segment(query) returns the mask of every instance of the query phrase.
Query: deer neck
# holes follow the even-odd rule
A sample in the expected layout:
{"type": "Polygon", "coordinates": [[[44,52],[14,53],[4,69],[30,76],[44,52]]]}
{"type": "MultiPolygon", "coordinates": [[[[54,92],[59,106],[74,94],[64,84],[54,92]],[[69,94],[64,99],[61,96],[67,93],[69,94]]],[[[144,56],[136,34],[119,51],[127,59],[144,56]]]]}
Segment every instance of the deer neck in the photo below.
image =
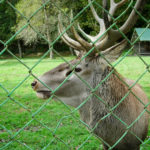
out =
{"type": "MultiPolygon", "coordinates": [[[[98,88],[95,93],[98,96],[93,95],[92,99],[91,100],[91,105],[90,109],[91,113],[91,121],[96,122],[98,122],[99,119],[103,117],[110,112],[110,108],[112,108],[116,105],[118,104],[118,103],[128,91],[127,86],[120,80],[124,80],[122,76],[115,70],[114,71],[107,79],[105,79],[113,70],[111,67],[107,66],[102,74],[95,73],[93,79],[93,88],[95,88],[99,83],[103,81],[103,82],[98,88]],[[96,97],[100,97],[102,99],[100,99],[96,97]]],[[[117,110],[120,107],[122,107],[122,105],[124,102],[124,101],[118,106],[117,110]]]]}
{"type": "MultiPolygon", "coordinates": [[[[109,108],[111,108],[117,104],[125,94],[126,92],[127,94],[127,88],[122,81],[121,82],[119,78],[120,78],[123,80],[124,80],[122,76],[115,70],[114,71],[105,81],[103,81],[110,73],[112,70],[112,68],[108,66],[102,71],[103,70],[95,70],[93,73],[93,75],[92,80],[90,84],[93,89],[95,89],[99,83],[100,85],[94,93],[92,97],[89,99],[87,103],[81,107],[79,111],[82,120],[89,125],[90,125],[92,121],[96,122],[101,118],[107,114],[108,114],[109,110],[109,108]],[[100,82],[101,82],[103,83],[100,84],[100,82]],[[98,98],[99,97],[101,98],[98,98]]],[[[88,88],[87,91],[87,95],[91,94],[91,92],[88,88]]],[[[120,104],[119,108],[121,106],[120,104]]]]}

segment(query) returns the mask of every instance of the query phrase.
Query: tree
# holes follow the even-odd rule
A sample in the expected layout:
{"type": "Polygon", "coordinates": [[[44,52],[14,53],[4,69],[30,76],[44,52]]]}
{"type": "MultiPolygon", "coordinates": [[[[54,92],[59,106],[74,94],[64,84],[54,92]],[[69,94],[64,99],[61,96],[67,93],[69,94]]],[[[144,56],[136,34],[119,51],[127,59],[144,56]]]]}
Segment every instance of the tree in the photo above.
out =
{"type": "MultiPolygon", "coordinates": [[[[18,31],[20,29],[26,24],[29,22],[29,25],[18,35],[17,39],[21,39],[23,40],[25,45],[33,45],[40,43],[47,43],[50,49],[50,43],[58,36],[57,31],[57,25],[58,19],[57,17],[60,10],[56,7],[54,6],[56,5],[63,11],[67,14],[69,15],[72,8],[73,12],[74,12],[74,16],[80,12],[88,3],[87,1],[83,0],[77,0],[79,1],[73,0],[66,0],[59,2],[61,1],[51,0],[52,1],[44,0],[31,0],[33,1],[28,0],[24,1],[25,0],[21,0],[16,4],[16,8],[27,18],[29,18],[27,20],[23,17],[18,14],[17,15],[17,23],[14,29],[14,31],[18,31]],[[39,33],[43,35],[48,41],[48,43],[39,36],[39,33]],[[31,15],[38,10],[42,5],[43,7],[33,16],[31,15]],[[44,6],[43,4],[47,3],[44,6]]],[[[95,35],[99,30],[99,26],[95,20],[91,15],[90,8],[86,9],[77,20],[80,24],[82,28],[84,28],[85,32],[95,35]]],[[[139,20],[136,25],[145,27],[146,21],[145,23],[141,17],[139,17],[139,20]]],[[[102,12],[98,5],[93,4],[96,10],[100,15],[102,12]]],[[[117,22],[118,27],[123,22],[127,19],[123,16],[121,20],[117,22]]],[[[150,7],[150,4],[147,4],[144,11],[148,12],[150,7]]],[[[63,22],[67,23],[67,17],[63,16],[63,22]]],[[[116,16],[122,12],[122,9],[118,9],[120,10],[116,12],[116,16]]],[[[95,1],[99,4],[101,4],[102,0],[95,1]]],[[[145,13],[144,15],[150,14],[150,13],[145,13]]],[[[51,58],[52,56],[52,50],[50,56],[51,58]]],[[[150,17],[144,16],[148,19],[150,17]]],[[[121,0],[116,0],[117,2],[121,0]]],[[[127,13],[130,13],[130,9],[129,12],[127,13]]]]}
{"type": "MultiPolygon", "coordinates": [[[[0,4],[0,40],[4,41],[4,42],[8,40],[13,34],[13,31],[12,33],[11,29],[16,23],[16,15],[14,10],[5,2],[4,2],[0,4]]],[[[12,3],[12,4],[16,4],[18,0],[13,0],[12,3]]]]}
{"type": "MultiPolygon", "coordinates": [[[[16,5],[16,7],[23,15],[17,14],[17,23],[13,30],[17,31],[20,30],[23,26],[27,24],[29,20],[29,24],[17,37],[18,39],[22,39],[23,40],[25,45],[32,45],[33,43],[35,44],[39,42],[48,44],[50,49],[50,43],[56,38],[57,34],[57,18],[58,12],[55,8],[53,4],[44,0],[31,0],[33,1],[28,0],[24,1],[25,0],[20,0],[16,5]],[[40,34],[48,40],[48,42],[45,41],[40,35],[40,34]],[[44,6],[36,13],[35,12],[42,6],[44,6]],[[33,13],[35,13],[35,15],[32,16],[33,13]],[[23,17],[24,16],[28,19],[26,19],[23,17]]],[[[50,57],[51,59],[53,54],[51,50],[50,57]]]]}

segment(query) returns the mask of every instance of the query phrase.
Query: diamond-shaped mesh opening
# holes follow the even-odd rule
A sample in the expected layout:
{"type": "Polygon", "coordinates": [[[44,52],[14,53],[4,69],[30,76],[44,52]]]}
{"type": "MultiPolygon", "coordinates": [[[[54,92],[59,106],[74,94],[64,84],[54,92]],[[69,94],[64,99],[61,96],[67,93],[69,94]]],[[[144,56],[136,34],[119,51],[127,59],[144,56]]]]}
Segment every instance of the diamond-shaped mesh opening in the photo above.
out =
{"type": "MultiPolygon", "coordinates": [[[[4,58],[11,57],[11,59],[0,59],[0,149],[31,149],[91,149],[102,149],[104,144],[106,149],[137,149],[140,145],[141,149],[149,149],[150,145],[149,140],[149,132],[146,131],[148,127],[145,122],[149,119],[142,120],[146,115],[148,116],[150,112],[149,107],[149,101],[146,101],[145,95],[138,89],[142,88],[149,98],[150,86],[149,80],[150,74],[150,64],[149,57],[141,56],[136,50],[133,57],[128,55],[133,54],[134,44],[139,41],[139,37],[131,41],[131,35],[134,28],[135,20],[131,17],[134,15],[133,8],[141,21],[137,21],[136,25],[149,28],[149,16],[134,5],[139,3],[143,4],[141,0],[137,0],[138,2],[122,0],[118,1],[110,0],[108,5],[106,1],[94,0],[87,2],[79,2],[71,1],[59,2],[47,0],[21,1],[10,1],[0,0],[1,6],[8,6],[8,18],[12,11],[16,20],[16,24],[8,29],[13,31],[4,39],[0,39],[0,58],[4,58]],[[46,45],[39,55],[41,58],[29,58],[21,59],[15,50],[13,50],[13,44],[18,44],[18,51],[20,51],[21,44],[32,46],[33,42],[35,44],[41,43],[46,45]],[[58,52],[57,49],[62,49],[58,45],[58,43],[63,45],[61,39],[71,47],[75,49],[85,51],[81,56],[81,52],[77,59],[73,61],[74,56],[64,56],[63,52],[58,52]],[[115,62],[118,52],[113,56],[112,50],[108,48],[114,45],[121,39],[126,39],[128,46],[119,58],[115,62]],[[42,100],[36,96],[36,92],[42,93],[44,89],[51,93],[47,99],[42,100]],[[50,74],[46,81],[41,74],[50,70],[53,70],[45,74],[50,74]],[[35,80],[39,87],[32,89],[31,84],[35,80]],[[48,57],[53,52],[55,58],[51,61],[48,57]],[[57,86],[49,85],[52,80],[54,85],[58,82],[57,86]],[[126,143],[126,141],[132,141],[133,143],[126,143]],[[56,68],[55,67],[63,63],[64,64],[56,68]],[[66,90],[67,84],[70,87],[66,90]],[[26,11],[27,7],[31,11],[26,11]],[[94,74],[91,75],[91,69],[94,74]],[[132,80],[126,80],[124,77],[132,80]],[[127,20],[126,24],[122,25],[127,20]],[[104,19],[99,18],[98,15],[104,19]],[[40,91],[41,86],[43,89],[40,91]],[[90,67],[90,69],[84,69],[90,67]]],[[[143,10],[148,10],[148,3],[143,10]]]]}

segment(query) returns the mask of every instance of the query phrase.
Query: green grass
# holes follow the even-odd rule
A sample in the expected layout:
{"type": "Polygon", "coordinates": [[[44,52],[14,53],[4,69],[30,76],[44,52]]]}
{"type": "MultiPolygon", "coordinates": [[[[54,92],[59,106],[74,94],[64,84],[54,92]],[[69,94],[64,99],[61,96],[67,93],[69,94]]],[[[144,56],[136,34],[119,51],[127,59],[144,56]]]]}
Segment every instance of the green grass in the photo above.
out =
{"type": "MultiPolygon", "coordinates": [[[[87,140],[87,142],[83,145],[82,150],[98,150],[100,145],[99,140],[93,136],[89,137],[90,135],[86,128],[79,120],[79,116],[78,112],[74,112],[73,116],[69,116],[70,110],[64,105],[60,102],[58,102],[51,100],[39,111],[40,107],[44,105],[48,101],[37,98],[35,93],[32,89],[30,85],[34,78],[30,75],[24,82],[24,80],[29,74],[28,69],[16,60],[12,59],[7,59],[3,60],[0,60],[0,82],[9,92],[13,91],[11,95],[12,99],[8,99],[6,91],[4,91],[0,86],[0,148],[4,146],[8,143],[14,141],[5,149],[10,150],[21,150],[30,149],[39,150],[45,147],[45,148],[55,150],[77,149],[79,147],[87,140]],[[32,118],[32,115],[36,112],[38,113],[32,118]],[[10,139],[15,135],[17,136],[12,140],[10,139]],[[16,90],[15,88],[19,85],[20,85],[16,90]],[[23,130],[20,132],[21,128],[23,130]],[[19,134],[15,134],[19,132],[19,134]]],[[[117,70],[124,76],[133,80],[137,80],[144,71],[145,67],[143,63],[139,58],[135,57],[127,57],[117,66],[117,70]]],[[[59,57],[53,60],[45,59],[35,67],[32,71],[34,75],[38,76],[51,69],[63,62],[59,57]]],[[[143,77],[139,82],[140,83],[150,99],[150,73],[146,73],[143,77]]],[[[27,66],[32,67],[39,59],[21,59],[27,66]]],[[[148,64],[150,64],[150,57],[142,57],[148,64]]],[[[66,60],[71,60],[71,57],[65,57],[66,60]]],[[[68,107],[72,110],[74,108],[68,107]]]]}

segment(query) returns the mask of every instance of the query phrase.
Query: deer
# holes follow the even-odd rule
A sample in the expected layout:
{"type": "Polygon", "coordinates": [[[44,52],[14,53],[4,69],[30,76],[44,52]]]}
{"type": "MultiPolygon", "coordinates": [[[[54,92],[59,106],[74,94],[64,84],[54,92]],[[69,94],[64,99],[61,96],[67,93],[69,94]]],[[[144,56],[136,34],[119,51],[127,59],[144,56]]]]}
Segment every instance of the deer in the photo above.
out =
{"type": "Polygon", "coordinates": [[[36,91],[37,96],[42,99],[48,99],[53,95],[56,100],[60,100],[64,103],[73,107],[78,108],[81,120],[85,122],[96,136],[102,140],[103,148],[105,150],[111,149],[116,150],[139,150],[142,142],[146,138],[148,130],[148,125],[149,111],[148,98],[140,85],[134,81],[124,77],[114,68],[110,65],[120,57],[127,44],[127,40],[122,40],[122,33],[126,35],[132,28],[135,24],[138,18],[138,14],[135,10],[140,12],[145,3],[145,0],[137,0],[132,11],[125,22],[118,29],[109,28],[111,23],[113,23],[113,17],[117,9],[121,8],[129,0],[122,0],[118,3],[113,0],[109,0],[109,9],[108,6],[108,2],[104,0],[102,4],[104,8],[108,9],[108,14],[104,10],[102,17],[98,15],[92,1],[88,0],[92,14],[95,19],[98,23],[100,27],[99,33],[97,35],[93,36],[85,32],[78,23],[76,29],[73,24],[71,27],[72,38],[64,31],[64,27],[60,15],[59,17],[58,30],[62,40],[71,48],[78,50],[77,58],[72,60],[67,63],[63,63],[51,70],[45,73],[33,81],[31,85],[34,91],[36,91]],[[93,47],[94,50],[83,59],[84,54],[89,52],[93,47]],[[81,36],[85,34],[85,37],[81,36]],[[121,140],[117,142],[120,138],[121,140]],[[82,81],[86,81],[86,83],[82,81]]]}

